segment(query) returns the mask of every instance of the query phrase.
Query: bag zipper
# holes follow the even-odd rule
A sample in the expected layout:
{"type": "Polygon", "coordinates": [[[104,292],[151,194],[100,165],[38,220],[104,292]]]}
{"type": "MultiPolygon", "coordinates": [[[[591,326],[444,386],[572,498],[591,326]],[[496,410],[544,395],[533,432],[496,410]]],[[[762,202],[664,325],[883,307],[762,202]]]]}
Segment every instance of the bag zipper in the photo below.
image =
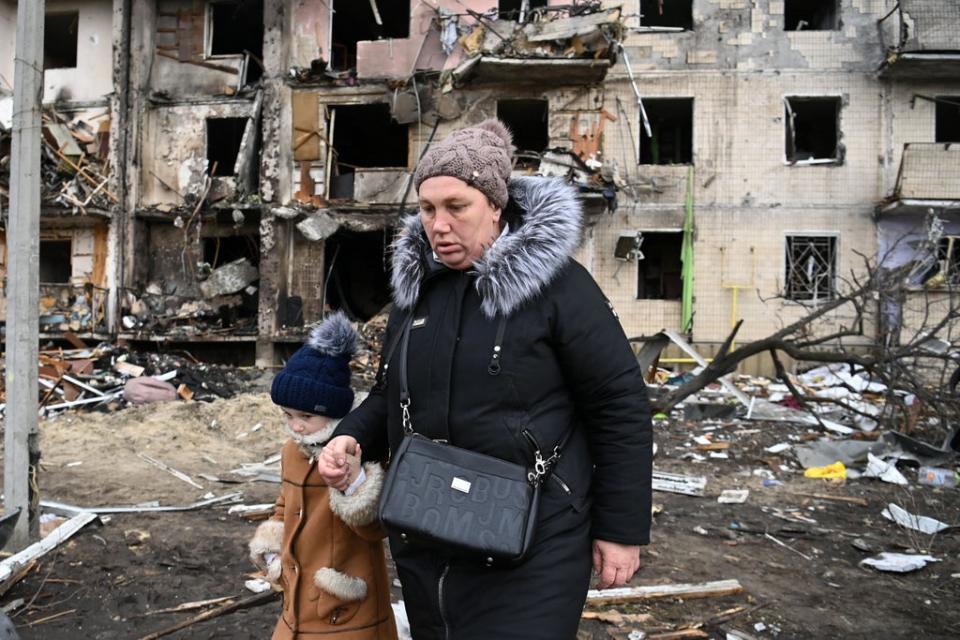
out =
{"type": "Polygon", "coordinates": [[[438,604],[440,616],[444,630],[444,636],[445,640],[449,640],[450,636],[449,628],[444,609],[444,585],[446,577],[450,568],[449,562],[445,564],[438,582],[438,604]]]}
{"type": "Polygon", "coordinates": [[[573,493],[569,487],[556,473],[552,473],[551,476],[559,485],[562,489],[567,495],[571,495],[573,493]]]}

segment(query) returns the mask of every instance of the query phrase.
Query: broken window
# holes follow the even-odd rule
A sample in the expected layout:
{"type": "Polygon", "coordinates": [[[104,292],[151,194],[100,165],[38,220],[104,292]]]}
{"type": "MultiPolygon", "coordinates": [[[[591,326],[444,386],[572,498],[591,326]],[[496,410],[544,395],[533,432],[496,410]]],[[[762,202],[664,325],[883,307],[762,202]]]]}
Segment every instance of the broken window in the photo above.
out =
{"type": "Polygon", "coordinates": [[[817,302],[834,299],[835,294],[837,237],[833,236],[787,236],[786,241],[785,297],[790,300],[809,302],[817,302]]]}
{"type": "Polygon", "coordinates": [[[839,137],[839,122],[841,103],[840,97],[786,97],[785,102],[786,144],[786,157],[788,162],[793,163],[815,160],[835,162],[840,160],[839,137]]]}
{"type": "Polygon", "coordinates": [[[498,0],[498,15],[499,19],[519,21],[525,21],[531,9],[547,7],[547,0],[498,0]]]}
{"type": "Polygon", "coordinates": [[[207,158],[210,175],[217,176],[233,176],[236,163],[248,118],[208,118],[206,122],[207,146],[207,158]]]}
{"type": "Polygon", "coordinates": [[[936,98],[935,115],[935,141],[939,143],[949,143],[960,142],[960,96],[939,96],[936,98]]]}
{"type": "MultiPolygon", "coordinates": [[[[937,255],[938,273],[934,274],[940,276],[937,280],[942,282],[938,284],[956,285],[960,284],[960,236],[942,236],[938,244],[937,255]]],[[[926,278],[924,282],[931,280],[931,278],[926,278]]]]}
{"type": "Polygon", "coordinates": [[[262,74],[261,64],[263,47],[263,0],[219,0],[209,5],[207,21],[207,47],[208,55],[213,57],[218,56],[251,54],[255,59],[247,64],[246,82],[258,81],[262,74]]]}
{"type": "Polygon", "coordinates": [[[692,0],[641,0],[640,7],[640,26],[689,30],[693,30],[692,0]]]}
{"type": "Polygon", "coordinates": [[[54,284],[70,283],[72,274],[72,244],[70,240],[41,240],[39,244],[39,279],[41,283],[54,284]]]}
{"type": "Polygon", "coordinates": [[[546,150],[549,144],[548,119],[548,101],[544,99],[518,99],[514,100],[500,100],[497,104],[497,117],[504,122],[513,134],[513,141],[518,151],[519,165],[528,166],[532,162],[536,165],[536,158],[530,158],[524,157],[523,152],[531,152],[539,154],[546,150]]]}
{"type": "Polygon", "coordinates": [[[74,11],[65,13],[46,13],[44,24],[44,69],[76,68],[77,64],[78,34],[79,12],[74,11]]]}
{"type": "Polygon", "coordinates": [[[641,232],[634,236],[622,236],[617,246],[617,252],[626,254],[626,259],[633,259],[637,261],[637,299],[679,300],[682,295],[682,263],[681,256],[683,231],[669,232],[641,232]]]}
{"type": "Polygon", "coordinates": [[[357,42],[393,38],[409,38],[410,0],[333,0],[333,8],[331,65],[334,70],[346,70],[356,67],[357,42]]]}
{"type": "Polygon", "coordinates": [[[356,232],[340,230],[325,241],[325,305],[334,310],[342,310],[352,319],[365,321],[378,314],[391,299],[385,256],[389,242],[388,232],[384,230],[369,232],[356,232]]]}
{"type": "Polygon", "coordinates": [[[670,164],[692,164],[693,104],[693,98],[650,98],[643,101],[652,136],[648,136],[642,121],[640,125],[641,135],[640,146],[640,163],[657,165],[670,164]]]}
{"type": "Polygon", "coordinates": [[[786,0],[784,8],[784,27],[785,31],[818,30],[839,30],[839,15],[838,0],[786,0]]]}
{"type": "Polygon", "coordinates": [[[406,168],[408,163],[408,126],[395,123],[391,118],[389,105],[382,103],[361,105],[339,105],[332,107],[332,122],[330,135],[334,149],[335,159],[331,169],[329,198],[353,198],[354,171],[358,168],[406,168]]]}

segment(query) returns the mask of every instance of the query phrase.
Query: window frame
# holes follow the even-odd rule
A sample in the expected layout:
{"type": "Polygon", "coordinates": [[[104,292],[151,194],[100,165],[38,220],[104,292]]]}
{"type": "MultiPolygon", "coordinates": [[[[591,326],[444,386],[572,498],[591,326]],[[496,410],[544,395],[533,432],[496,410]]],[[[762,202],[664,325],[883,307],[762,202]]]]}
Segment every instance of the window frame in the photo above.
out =
{"type": "Polygon", "coordinates": [[[782,298],[789,303],[807,306],[814,306],[830,302],[836,299],[838,295],[837,283],[839,270],[839,259],[841,246],[840,242],[841,238],[839,233],[827,231],[801,231],[791,232],[787,231],[784,235],[782,274],[784,278],[782,293],[782,298]],[[829,295],[824,297],[817,297],[803,298],[791,297],[791,277],[789,256],[791,248],[791,239],[802,239],[807,238],[825,240],[832,242],[832,258],[829,295]]]}

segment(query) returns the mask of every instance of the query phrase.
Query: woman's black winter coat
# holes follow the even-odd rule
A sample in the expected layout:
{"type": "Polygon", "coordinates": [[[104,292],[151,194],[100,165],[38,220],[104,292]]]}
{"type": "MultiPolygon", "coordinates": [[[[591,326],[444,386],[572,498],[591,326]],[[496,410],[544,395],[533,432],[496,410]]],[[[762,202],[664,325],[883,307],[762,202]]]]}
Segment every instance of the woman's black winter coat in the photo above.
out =
{"type": "MultiPolygon", "coordinates": [[[[645,384],[616,314],[588,272],[570,257],[579,242],[581,211],[575,190],[559,180],[522,177],[511,182],[511,202],[521,216],[469,271],[454,271],[435,261],[418,218],[410,218],[394,246],[392,279],[396,306],[389,319],[385,344],[389,344],[408,318],[415,320],[409,341],[408,373],[414,430],[423,435],[517,463],[532,464],[534,443],[547,453],[569,428],[574,430],[557,466],[542,490],[538,527],[532,550],[522,564],[509,568],[489,568],[391,537],[391,549],[400,577],[414,638],[564,640],[575,636],[590,577],[592,539],[640,545],[650,542],[652,432],[645,384]],[[507,317],[498,375],[490,373],[499,318],[507,317]]],[[[367,457],[386,459],[402,440],[397,348],[383,381],[359,408],[342,421],[335,434],[355,436],[367,457]]]]}

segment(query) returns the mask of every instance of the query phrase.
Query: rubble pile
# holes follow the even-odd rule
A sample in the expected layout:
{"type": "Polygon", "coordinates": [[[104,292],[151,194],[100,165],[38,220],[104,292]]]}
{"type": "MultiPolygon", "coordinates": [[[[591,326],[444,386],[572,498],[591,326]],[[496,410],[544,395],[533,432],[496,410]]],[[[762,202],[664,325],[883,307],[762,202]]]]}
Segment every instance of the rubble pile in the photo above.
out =
{"type": "MultiPolygon", "coordinates": [[[[50,108],[44,108],[43,117],[41,151],[41,170],[42,200],[44,205],[70,211],[75,214],[108,211],[118,200],[108,187],[110,172],[108,164],[110,118],[107,114],[89,121],[76,118],[72,120],[50,108]]],[[[5,122],[0,122],[0,210],[9,208],[10,173],[12,134],[5,122]]]]}
{"type": "Polygon", "coordinates": [[[259,278],[259,270],[244,257],[211,270],[203,263],[197,277],[203,277],[199,284],[199,296],[179,294],[177,283],[150,282],[141,292],[127,290],[124,297],[122,323],[124,330],[137,333],[177,335],[187,337],[228,332],[235,335],[253,335],[257,333],[256,310],[257,286],[253,285],[259,278]]]}
{"type": "Polygon", "coordinates": [[[440,12],[439,21],[444,49],[449,55],[458,41],[469,56],[486,55],[515,58],[590,58],[597,59],[613,55],[613,44],[623,38],[620,7],[604,9],[599,1],[585,4],[534,8],[525,13],[498,18],[496,9],[486,15],[467,11],[471,24],[461,24],[459,15],[440,12]]]}
{"type": "MultiPolygon", "coordinates": [[[[40,414],[48,418],[71,409],[91,409],[115,411],[128,405],[159,400],[182,400],[210,401],[220,398],[230,398],[249,389],[250,381],[261,375],[256,371],[202,363],[189,356],[170,353],[141,353],[121,346],[104,343],[92,348],[83,347],[79,348],[42,350],[39,359],[40,414]]],[[[6,403],[5,389],[0,388],[0,402],[6,403]]],[[[1,412],[6,404],[0,404],[1,412]]]]}
{"type": "Polygon", "coordinates": [[[380,363],[380,358],[389,313],[383,312],[364,323],[360,323],[357,328],[359,339],[357,352],[351,362],[351,368],[354,376],[353,381],[354,386],[359,389],[368,390],[373,386],[380,363]]]}

